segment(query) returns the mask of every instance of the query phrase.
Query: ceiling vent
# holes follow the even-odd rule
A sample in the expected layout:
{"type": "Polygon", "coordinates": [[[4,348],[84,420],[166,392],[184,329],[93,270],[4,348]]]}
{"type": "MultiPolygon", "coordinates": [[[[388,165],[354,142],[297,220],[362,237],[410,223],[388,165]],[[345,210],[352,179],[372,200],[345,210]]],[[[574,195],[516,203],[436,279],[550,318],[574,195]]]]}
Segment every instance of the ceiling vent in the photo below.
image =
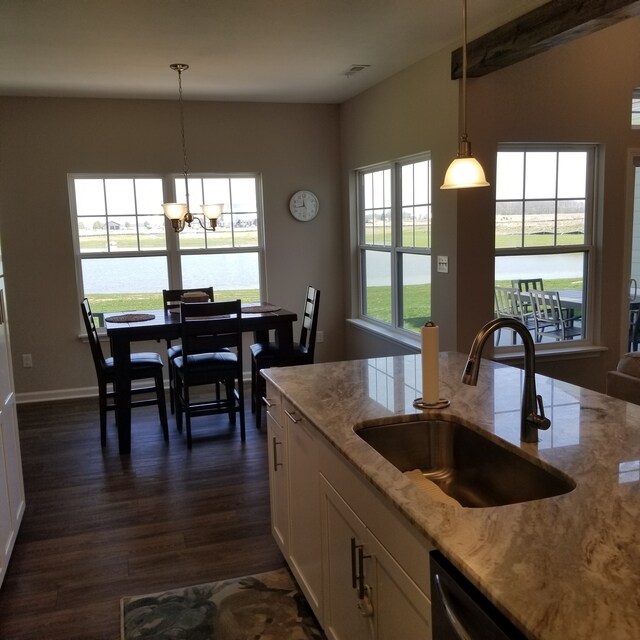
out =
{"type": "Polygon", "coordinates": [[[345,76],[349,78],[362,71],[370,67],[370,65],[366,64],[358,64],[356,65],[352,65],[344,74],[345,76]]]}

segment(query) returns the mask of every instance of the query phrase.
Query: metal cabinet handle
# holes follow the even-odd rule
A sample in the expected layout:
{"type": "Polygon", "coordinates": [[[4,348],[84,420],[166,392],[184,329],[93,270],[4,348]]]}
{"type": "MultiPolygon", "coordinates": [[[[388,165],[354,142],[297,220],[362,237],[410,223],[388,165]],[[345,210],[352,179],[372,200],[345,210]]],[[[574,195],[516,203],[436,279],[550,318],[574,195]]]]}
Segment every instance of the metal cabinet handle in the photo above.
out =
{"type": "Polygon", "coordinates": [[[277,446],[283,444],[277,441],[275,435],[272,439],[273,466],[274,472],[277,472],[279,466],[283,466],[283,463],[278,462],[277,457],[277,446]]]}
{"type": "Polygon", "coordinates": [[[284,411],[285,413],[294,424],[296,424],[301,421],[301,418],[296,418],[295,416],[295,412],[289,412],[289,411],[285,409],[284,411]]]}
{"type": "Polygon", "coordinates": [[[275,402],[272,401],[268,398],[263,396],[262,399],[263,404],[268,408],[275,406],[275,402]]]}
{"type": "Polygon", "coordinates": [[[458,617],[455,612],[452,604],[446,594],[442,586],[439,574],[435,573],[434,579],[437,590],[444,607],[447,616],[455,632],[460,640],[474,640],[458,617]]]}
{"type": "Polygon", "coordinates": [[[358,598],[361,600],[366,596],[366,589],[364,571],[364,559],[372,557],[364,553],[364,545],[356,544],[356,540],[353,536],[351,539],[351,562],[352,588],[358,590],[358,598]]]}
{"type": "Polygon", "coordinates": [[[356,558],[356,549],[357,547],[355,537],[351,537],[351,566],[352,584],[352,588],[355,589],[357,585],[356,558]]]}

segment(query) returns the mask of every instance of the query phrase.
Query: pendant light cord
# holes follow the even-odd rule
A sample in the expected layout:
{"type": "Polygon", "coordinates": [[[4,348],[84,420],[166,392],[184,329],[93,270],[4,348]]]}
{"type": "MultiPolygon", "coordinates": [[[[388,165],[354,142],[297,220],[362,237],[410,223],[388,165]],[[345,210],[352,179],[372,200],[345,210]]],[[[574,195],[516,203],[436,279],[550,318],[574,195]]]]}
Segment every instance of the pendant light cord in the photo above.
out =
{"type": "Polygon", "coordinates": [[[188,159],[186,146],[186,142],[184,118],[184,112],[183,95],[181,75],[183,69],[179,67],[177,69],[179,81],[179,96],[180,118],[181,138],[183,154],[183,172],[185,184],[187,213],[190,213],[189,186],[188,185],[188,159]]]}
{"type": "Polygon", "coordinates": [[[466,140],[467,136],[466,111],[467,107],[466,96],[467,70],[467,0],[463,0],[463,39],[462,62],[462,137],[466,140]]]}

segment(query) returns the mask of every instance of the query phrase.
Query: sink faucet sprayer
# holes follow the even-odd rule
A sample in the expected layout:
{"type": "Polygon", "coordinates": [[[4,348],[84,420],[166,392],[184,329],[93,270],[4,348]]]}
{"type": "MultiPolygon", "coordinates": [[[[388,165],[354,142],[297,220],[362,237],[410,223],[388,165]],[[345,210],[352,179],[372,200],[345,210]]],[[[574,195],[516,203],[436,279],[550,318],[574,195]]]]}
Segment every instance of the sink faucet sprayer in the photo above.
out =
{"type": "Polygon", "coordinates": [[[521,412],[521,441],[529,443],[538,442],[538,429],[548,429],[551,425],[550,420],[545,417],[542,397],[536,393],[535,378],[535,346],[530,333],[522,322],[508,318],[498,318],[489,322],[480,329],[475,338],[470,351],[462,378],[462,383],[476,386],[480,364],[482,351],[489,336],[495,331],[502,328],[512,329],[518,333],[523,341],[525,361],[525,376],[521,412]]]}

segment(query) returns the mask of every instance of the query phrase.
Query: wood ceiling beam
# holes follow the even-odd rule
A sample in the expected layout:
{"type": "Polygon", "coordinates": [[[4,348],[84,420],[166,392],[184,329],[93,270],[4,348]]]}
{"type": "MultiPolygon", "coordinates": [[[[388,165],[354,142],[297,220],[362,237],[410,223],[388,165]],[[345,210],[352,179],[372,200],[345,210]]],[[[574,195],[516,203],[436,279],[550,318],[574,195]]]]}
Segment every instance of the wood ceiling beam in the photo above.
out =
{"type": "MultiPolygon", "coordinates": [[[[640,15],[640,0],[553,0],[467,44],[467,76],[472,77],[479,77],[509,66],[532,56],[617,23],[628,18],[640,15]]],[[[462,78],[462,47],[452,52],[451,67],[451,79],[462,78]]]]}

